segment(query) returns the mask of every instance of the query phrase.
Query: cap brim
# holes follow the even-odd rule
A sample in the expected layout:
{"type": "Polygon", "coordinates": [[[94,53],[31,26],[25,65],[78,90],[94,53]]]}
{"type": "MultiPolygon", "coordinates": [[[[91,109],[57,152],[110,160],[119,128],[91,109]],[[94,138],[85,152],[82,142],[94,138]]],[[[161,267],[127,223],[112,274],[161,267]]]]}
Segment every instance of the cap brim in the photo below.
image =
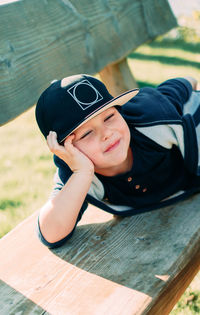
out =
{"type": "Polygon", "coordinates": [[[91,119],[107,109],[114,106],[122,106],[126,103],[131,99],[137,95],[139,91],[139,89],[132,89],[114,98],[108,102],[107,102],[93,112],[89,115],[85,117],[85,119],[76,127],[60,141],[59,141],[60,143],[64,141],[68,136],[84,124],[91,119]]]}

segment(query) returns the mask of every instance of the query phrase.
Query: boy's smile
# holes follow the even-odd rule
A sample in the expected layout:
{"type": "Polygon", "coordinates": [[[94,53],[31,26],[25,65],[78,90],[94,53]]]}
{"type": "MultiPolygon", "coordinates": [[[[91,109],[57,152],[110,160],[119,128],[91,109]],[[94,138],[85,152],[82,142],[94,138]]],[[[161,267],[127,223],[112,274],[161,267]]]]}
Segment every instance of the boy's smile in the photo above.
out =
{"type": "Polygon", "coordinates": [[[118,141],[114,141],[114,143],[110,144],[105,151],[105,152],[109,152],[113,150],[120,144],[120,140],[116,140],[118,141]]]}
{"type": "Polygon", "coordinates": [[[73,141],[73,145],[77,148],[89,158],[93,163],[95,168],[95,172],[107,176],[113,176],[122,173],[126,172],[131,169],[133,160],[131,151],[130,146],[130,133],[129,128],[127,124],[121,115],[115,107],[111,107],[93,118],[80,127],[76,130],[74,132],[75,137],[73,141]]]}

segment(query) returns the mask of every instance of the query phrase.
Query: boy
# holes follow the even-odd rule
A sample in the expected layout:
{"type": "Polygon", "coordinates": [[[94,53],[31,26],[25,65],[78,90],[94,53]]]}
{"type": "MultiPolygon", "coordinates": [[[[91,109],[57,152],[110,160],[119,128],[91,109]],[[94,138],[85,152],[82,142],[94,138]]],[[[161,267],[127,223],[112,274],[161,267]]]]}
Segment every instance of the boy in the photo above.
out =
{"type": "Polygon", "coordinates": [[[54,155],[54,161],[57,167],[56,183],[52,197],[41,210],[38,221],[38,233],[41,240],[44,244],[51,248],[62,245],[72,234],[77,223],[86,209],[89,202],[111,213],[124,216],[136,214],[167,205],[200,190],[200,178],[198,174],[198,139],[196,130],[200,120],[200,97],[191,90],[196,90],[197,81],[190,77],[167,80],[155,89],[148,87],[129,91],[115,98],[110,95],[103,83],[93,77],[86,75],[75,75],[53,83],[41,94],[36,107],[36,118],[40,129],[47,140],[47,144],[54,155]],[[191,112],[189,115],[186,110],[191,112]]]}

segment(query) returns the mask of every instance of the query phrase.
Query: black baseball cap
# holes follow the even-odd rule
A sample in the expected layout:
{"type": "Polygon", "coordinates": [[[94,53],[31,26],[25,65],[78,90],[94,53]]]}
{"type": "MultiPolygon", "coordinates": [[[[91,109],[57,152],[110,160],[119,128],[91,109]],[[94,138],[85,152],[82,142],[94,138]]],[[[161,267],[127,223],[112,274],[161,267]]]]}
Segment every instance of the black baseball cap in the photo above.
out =
{"type": "Polygon", "coordinates": [[[115,106],[122,106],[135,96],[139,91],[139,89],[130,90],[116,97],[111,96],[103,83],[95,77],[83,74],[70,76],[58,81],[54,81],[41,95],[36,105],[36,119],[39,127],[46,139],[50,131],[55,131],[57,134],[57,139],[59,143],[63,142],[66,137],[86,122],[110,107],[115,106]]]}

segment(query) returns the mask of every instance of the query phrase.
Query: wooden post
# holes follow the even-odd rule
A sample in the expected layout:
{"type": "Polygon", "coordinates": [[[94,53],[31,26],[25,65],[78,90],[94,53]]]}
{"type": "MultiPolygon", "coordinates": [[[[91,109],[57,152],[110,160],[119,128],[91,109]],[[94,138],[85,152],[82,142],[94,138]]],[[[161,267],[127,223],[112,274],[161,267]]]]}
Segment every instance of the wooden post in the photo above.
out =
{"type": "Polygon", "coordinates": [[[128,90],[138,87],[138,86],[132,74],[128,65],[126,57],[118,62],[113,64],[108,65],[102,69],[99,73],[101,79],[104,83],[108,89],[111,95],[116,96],[127,91],[128,90]]]}

